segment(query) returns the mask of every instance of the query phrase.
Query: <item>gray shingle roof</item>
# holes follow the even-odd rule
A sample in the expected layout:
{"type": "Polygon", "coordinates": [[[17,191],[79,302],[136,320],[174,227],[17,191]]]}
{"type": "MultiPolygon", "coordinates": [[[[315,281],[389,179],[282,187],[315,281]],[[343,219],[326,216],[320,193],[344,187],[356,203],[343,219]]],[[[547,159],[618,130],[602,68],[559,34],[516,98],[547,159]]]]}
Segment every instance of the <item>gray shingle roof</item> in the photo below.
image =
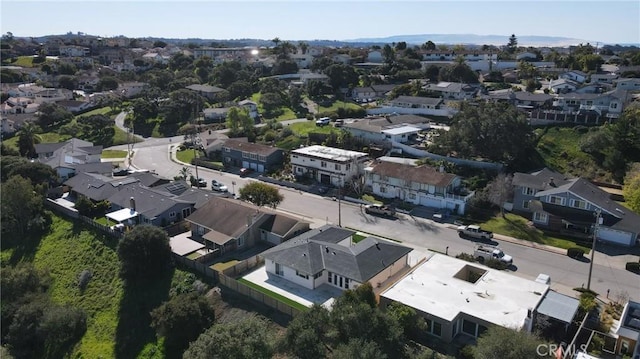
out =
{"type": "Polygon", "coordinates": [[[568,182],[567,181],[566,177],[562,174],[553,171],[546,167],[541,170],[531,173],[515,173],[513,179],[512,183],[514,186],[527,187],[538,190],[544,190],[549,188],[553,188],[550,184],[551,178],[556,186],[560,186],[568,182]]]}
{"type": "Polygon", "coordinates": [[[396,103],[401,103],[399,102],[406,103],[419,104],[436,106],[442,102],[442,99],[438,98],[421,97],[415,96],[399,96],[399,97],[391,101],[391,102],[396,103]]]}
{"type": "Polygon", "coordinates": [[[446,187],[458,176],[448,173],[440,172],[433,167],[427,166],[415,166],[393,162],[381,161],[373,166],[372,173],[393,178],[400,178],[412,182],[432,185],[440,187],[446,187]]]}
{"type": "Polygon", "coordinates": [[[223,147],[224,147],[244,152],[256,154],[261,155],[268,156],[274,153],[282,150],[276,147],[259,144],[255,143],[251,143],[247,141],[232,139],[228,139],[224,142],[223,147]]]}
{"type": "Polygon", "coordinates": [[[111,195],[125,187],[137,184],[138,180],[134,178],[115,179],[101,175],[92,173],[78,173],[78,174],[64,182],[64,184],[70,187],[74,191],[95,201],[107,200],[111,195]]]}
{"type": "Polygon", "coordinates": [[[262,253],[264,258],[294,269],[300,272],[313,275],[325,270],[330,271],[362,283],[366,282],[372,278],[390,265],[409,253],[411,249],[397,244],[369,237],[352,246],[344,246],[336,243],[348,238],[351,234],[344,230],[339,228],[335,231],[325,226],[323,232],[318,229],[310,231],[281,244],[262,253]]]}

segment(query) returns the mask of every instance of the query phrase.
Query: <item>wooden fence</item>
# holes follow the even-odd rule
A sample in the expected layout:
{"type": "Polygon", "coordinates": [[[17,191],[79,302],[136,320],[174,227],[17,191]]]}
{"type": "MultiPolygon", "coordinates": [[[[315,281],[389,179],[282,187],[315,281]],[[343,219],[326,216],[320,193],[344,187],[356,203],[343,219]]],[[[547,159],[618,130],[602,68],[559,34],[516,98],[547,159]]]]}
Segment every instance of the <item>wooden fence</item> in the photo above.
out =
{"type": "Polygon", "coordinates": [[[217,271],[211,268],[207,265],[203,263],[190,259],[185,256],[181,256],[174,253],[174,260],[179,263],[190,269],[194,270],[203,275],[214,280],[217,284],[219,281],[219,276],[217,271]]]}
{"type": "Polygon", "coordinates": [[[265,260],[258,255],[255,255],[236,264],[232,267],[227,268],[223,270],[223,274],[227,276],[236,277],[250,270],[263,264],[265,260]]]}

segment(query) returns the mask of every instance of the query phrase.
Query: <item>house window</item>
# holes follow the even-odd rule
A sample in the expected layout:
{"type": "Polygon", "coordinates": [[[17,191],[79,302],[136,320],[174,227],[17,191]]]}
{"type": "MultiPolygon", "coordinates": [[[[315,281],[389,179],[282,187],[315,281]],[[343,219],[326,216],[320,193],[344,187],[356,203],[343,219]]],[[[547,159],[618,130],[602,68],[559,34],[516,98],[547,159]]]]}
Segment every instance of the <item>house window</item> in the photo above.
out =
{"type": "Polygon", "coordinates": [[[205,231],[205,228],[201,226],[198,226],[197,229],[197,234],[200,235],[204,235],[205,231]]]}
{"type": "Polygon", "coordinates": [[[313,277],[314,279],[318,279],[318,278],[322,277],[323,273],[324,272],[318,272],[320,273],[316,273],[313,277]]]}
{"type": "Polygon", "coordinates": [[[522,207],[525,209],[529,209],[530,205],[530,201],[529,200],[525,200],[524,202],[523,200],[522,207]]]}
{"type": "Polygon", "coordinates": [[[341,170],[341,165],[339,164],[335,164],[335,170],[341,170]]]}
{"type": "Polygon", "coordinates": [[[546,223],[548,218],[548,216],[546,213],[540,212],[535,212],[533,218],[534,221],[539,222],[546,223]]]}
{"type": "Polygon", "coordinates": [[[281,276],[285,275],[284,274],[283,269],[281,264],[277,263],[275,263],[275,274],[281,276]]]}
{"type": "Polygon", "coordinates": [[[434,321],[432,323],[431,329],[432,327],[431,333],[436,336],[439,336],[439,338],[442,334],[442,327],[441,323],[434,321]]]}
{"type": "Polygon", "coordinates": [[[344,283],[344,287],[345,289],[349,289],[349,282],[350,282],[349,278],[345,278],[344,283]]]}
{"type": "Polygon", "coordinates": [[[535,190],[531,188],[527,187],[523,187],[523,194],[526,195],[532,196],[535,195],[535,190]]]}
{"type": "Polygon", "coordinates": [[[298,167],[296,168],[298,173],[302,173],[303,171],[304,170],[300,167],[298,167]]]}
{"type": "Polygon", "coordinates": [[[349,171],[350,169],[350,164],[346,164],[345,167],[346,171],[349,171]]]}
{"type": "Polygon", "coordinates": [[[386,181],[384,182],[388,181],[388,177],[384,175],[380,175],[380,181],[386,181]]]}
{"type": "Polygon", "coordinates": [[[225,147],[224,150],[226,152],[230,152],[230,148],[225,147]]]}
{"type": "Polygon", "coordinates": [[[266,162],[266,156],[260,155],[258,155],[258,160],[261,162],[266,162]]]}
{"type": "Polygon", "coordinates": [[[408,198],[413,200],[416,199],[416,194],[414,193],[409,193],[408,196],[408,198]]]}
{"type": "Polygon", "coordinates": [[[587,209],[587,205],[586,201],[573,199],[572,198],[571,203],[572,207],[583,209],[587,209]]]}
{"type": "Polygon", "coordinates": [[[175,218],[176,216],[176,212],[170,212],[169,215],[170,218],[175,218]]]}
{"type": "Polygon", "coordinates": [[[322,168],[326,168],[327,166],[327,162],[323,161],[321,161],[321,166],[322,168]]]}
{"type": "Polygon", "coordinates": [[[383,193],[387,193],[387,191],[386,187],[382,186],[380,188],[380,192],[383,193]]]}
{"type": "Polygon", "coordinates": [[[239,247],[243,247],[245,244],[245,238],[243,237],[241,237],[237,239],[237,246],[239,247]]]}
{"type": "Polygon", "coordinates": [[[462,331],[467,334],[471,335],[475,337],[476,335],[476,323],[463,319],[463,322],[462,331]]]}
{"type": "Polygon", "coordinates": [[[328,283],[330,283],[331,285],[332,281],[332,276],[333,276],[332,272],[328,272],[328,283]]]}
{"type": "Polygon", "coordinates": [[[549,196],[549,203],[559,205],[565,205],[565,200],[563,197],[555,196],[549,196]]]}
{"type": "Polygon", "coordinates": [[[308,275],[298,271],[296,271],[296,275],[302,278],[307,279],[310,277],[308,275]]]}
{"type": "Polygon", "coordinates": [[[242,158],[249,158],[249,154],[245,152],[242,152],[242,158]]]}

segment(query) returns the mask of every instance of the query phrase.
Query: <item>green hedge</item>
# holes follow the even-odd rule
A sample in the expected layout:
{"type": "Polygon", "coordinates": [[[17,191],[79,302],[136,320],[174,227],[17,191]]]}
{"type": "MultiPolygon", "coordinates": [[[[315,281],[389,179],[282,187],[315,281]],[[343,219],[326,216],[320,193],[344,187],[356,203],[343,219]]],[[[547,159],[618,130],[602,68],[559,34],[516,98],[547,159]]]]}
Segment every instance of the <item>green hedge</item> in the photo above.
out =
{"type": "Polygon", "coordinates": [[[640,262],[627,262],[625,266],[626,270],[636,273],[640,273],[640,262]]]}
{"type": "Polygon", "coordinates": [[[574,247],[567,249],[567,255],[572,258],[582,258],[585,252],[583,249],[575,247],[574,247]]]}

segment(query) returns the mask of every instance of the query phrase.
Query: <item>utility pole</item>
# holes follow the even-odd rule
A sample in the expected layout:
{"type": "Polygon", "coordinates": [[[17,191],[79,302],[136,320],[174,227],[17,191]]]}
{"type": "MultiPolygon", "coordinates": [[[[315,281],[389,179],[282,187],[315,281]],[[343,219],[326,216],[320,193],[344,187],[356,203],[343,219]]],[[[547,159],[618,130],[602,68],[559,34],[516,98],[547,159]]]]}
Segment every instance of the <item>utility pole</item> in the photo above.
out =
{"type": "Polygon", "coordinates": [[[338,193],[338,215],[339,227],[343,227],[341,225],[341,203],[342,185],[342,180],[339,184],[338,193]]]}
{"type": "Polygon", "coordinates": [[[594,259],[594,255],[596,244],[598,229],[601,219],[601,208],[596,208],[595,212],[596,220],[594,227],[593,234],[593,239],[590,258],[589,274],[588,275],[587,290],[591,290],[590,287],[591,282],[593,265],[594,259]]]}

